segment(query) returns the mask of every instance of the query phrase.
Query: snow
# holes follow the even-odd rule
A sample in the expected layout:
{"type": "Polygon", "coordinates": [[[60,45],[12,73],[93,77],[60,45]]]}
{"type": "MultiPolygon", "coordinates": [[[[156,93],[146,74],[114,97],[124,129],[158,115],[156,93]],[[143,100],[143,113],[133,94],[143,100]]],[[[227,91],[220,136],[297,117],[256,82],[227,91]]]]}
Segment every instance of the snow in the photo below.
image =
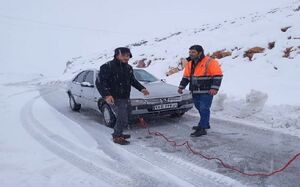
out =
{"type": "MultiPolygon", "coordinates": [[[[133,138],[133,144],[125,148],[112,143],[110,134],[111,130],[100,124],[98,117],[83,109],[82,114],[72,114],[67,105],[67,98],[64,92],[65,82],[83,69],[96,68],[112,58],[114,47],[130,45],[133,55],[130,63],[134,66],[134,61],[144,58],[152,61],[146,70],[174,85],[178,85],[182,76],[182,71],[169,76],[164,75],[170,67],[177,67],[180,57],[188,56],[188,48],[194,44],[202,44],[206,54],[223,49],[232,51],[232,55],[219,60],[225,74],[220,92],[214,99],[212,110],[212,118],[214,122],[238,124],[242,128],[252,127],[289,136],[300,137],[300,90],[299,77],[300,67],[299,12],[300,1],[277,0],[272,2],[255,0],[244,2],[233,0],[224,2],[187,0],[144,1],[134,0],[126,1],[90,0],[85,2],[81,1],[56,0],[43,2],[35,0],[23,1],[0,1],[0,66],[0,108],[1,120],[0,143],[0,186],[195,186],[200,184],[204,186],[240,186],[253,183],[218,170],[218,166],[207,166],[191,155],[178,153],[167,145],[156,139],[133,138]],[[252,61],[243,57],[244,51],[255,46],[266,48],[263,53],[254,55],[252,61]],[[283,58],[284,50],[289,47],[293,47],[289,58],[283,58]],[[275,41],[274,49],[268,49],[268,43],[275,41]],[[281,28],[291,26],[286,32],[282,32],[281,28]]],[[[178,139],[186,139],[186,129],[178,124],[171,130],[165,121],[161,126],[154,124],[155,127],[175,137],[178,132],[178,139]]],[[[180,123],[188,119],[199,116],[196,110],[192,109],[180,123]]],[[[284,140],[273,138],[273,144],[286,144],[284,140]]],[[[243,162],[243,158],[226,156],[239,163],[243,162]]],[[[287,142],[293,149],[285,152],[290,154],[295,152],[293,142],[287,142]]],[[[133,134],[139,138],[141,131],[134,130],[133,134]]],[[[199,146],[201,142],[194,142],[195,147],[199,146]]],[[[214,124],[211,128],[217,128],[219,124],[214,124]]],[[[275,185],[269,181],[270,186],[275,185]]]]}
{"type": "MultiPolygon", "coordinates": [[[[168,83],[178,85],[182,76],[182,71],[167,77],[166,73],[170,67],[177,67],[180,57],[186,57],[190,46],[194,44],[200,44],[204,46],[205,53],[211,53],[218,50],[225,49],[232,51],[232,55],[219,60],[223,70],[224,76],[220,93],[216,97],[213,105],[217,105],[218,111],[215,111],[215,115],[221,118],[243,119],[247,121],[251,121],[254,127],[257,123],[264,124],[264,128],[278,128],[295,135],[299,136],[299,111],[300,101],[298,97],[300,94],[300,87],[298,75],[300,71],[299,56],[300,51],[299,44],[299,25],[297,21],[299,18],[299,11],[295,11],[299,5],[297,1],[293,4],[285,4],[278,8],[268,9],[260,12],[256,12],[240,17],[226,19],[222,21],[210,24],[202,24],[199,28],[187,29],[157,37],[140,46],[130,46],[134,57],[131,61],[132,66],[134,61],[144,58],[151,60],[151,64],[146,69],[159,78],[166,79],[168,83]],[[265,48],[265,52],[258,54],[254,54],[252,61],[243,57],[245,51],[250,48],[259,46],[265,48]],[[283,58],[284,50],[289,47],[294,47],[289,58],[283,58]],[[275,47],[268,50],[268,43],[275,41],[275,47]],[[288,26],[291,26],[286,32],[282,32],[281,29],[288,26]],[[260,101],[256,101],[254,97],[262,97],[260,101]],[[220,105],[220,96],[222,102],[220,105]]],[[[76,73],[80,70],[90,67],[98,68],[103,63],[111,59],[113,49],[111,52],[92,55],[89,57],[72,60],[62,79],[67,80],[72,74],[76,73]]]]}
{"type": "Polygon", "coordinates": [[[95,141],[82,130],[78,125],[78,124],[72,121],[63,115],[59,113],[54,109],[50,107],[49,106],[44,100],[38,100],[34,105],[32,110],[33,116],[36,116],[36,121],[38,121],[43,122],[43,126],[44,125],[48,128],[49,132],[51,135],[53,131],[59,134],[73,143],[79,145],[77,144],[82,144],[82,146],[89,148],[96,148],[97,145],[95,141]]]}
{"type": "MultiPolygon", "coordinates": [[[[11,82],[6,86],[1,85],[1,109],[1,133],[0,144],[1,148],[0,161],[0,180],[1,186],[61,186],[70,185],[78,186],[87,185],[96,186],[100,185],[107,186],[108,184],[100,182],[84,172],[76,169],[73,166],[62,160],[47,150],[37,142],[33,140],[31,136],[22,128],[22,118],[18,114],[22,114],[23,105],[34,97],[38,96],[38,92],[33,86],[22,83],[23,86],[19,87],[12,85],[19,82],[11,82]]],[[[23,75],[17,78],[23,82],[26,81],[35,80],[39,78],[39,76],[33,75],[23,75]]],[[[4,80],[7,75],[2,75],[0,80],[4,80]]],[[[43,119],[45,121],[54,119],[48,117],[43,119]]]]}

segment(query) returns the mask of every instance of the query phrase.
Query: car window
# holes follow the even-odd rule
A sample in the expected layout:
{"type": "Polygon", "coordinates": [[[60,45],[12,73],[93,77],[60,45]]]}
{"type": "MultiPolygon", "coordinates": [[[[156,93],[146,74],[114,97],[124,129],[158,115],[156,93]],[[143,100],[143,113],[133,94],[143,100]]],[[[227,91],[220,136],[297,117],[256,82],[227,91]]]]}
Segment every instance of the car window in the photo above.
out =
{"type": "Polygon", "coordinates": [[[138,69],[134,69],[134,75],[137,80],[143,82],[154,82],[160,80],[156,78],[156,77],[144,70],[138,69]]]}
{"type": "Polygon", "coordinates": [[[73,81],[75,82],[82,83],[87,72],[88,71],[84,71],[82,72],[75,77],[73,81]]]}
{"type": "Polygon", "coordinates": [[[88,82],[92,85],[94,85],[94,72],[93,71],[89,71],[84,81],[87,82],[88,82]]]}

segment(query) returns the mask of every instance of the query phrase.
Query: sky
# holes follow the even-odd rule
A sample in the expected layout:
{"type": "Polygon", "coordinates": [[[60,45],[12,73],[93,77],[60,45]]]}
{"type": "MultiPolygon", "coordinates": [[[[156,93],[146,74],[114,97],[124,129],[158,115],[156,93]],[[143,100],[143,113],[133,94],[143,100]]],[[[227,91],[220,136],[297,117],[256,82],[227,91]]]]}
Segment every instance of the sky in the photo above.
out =
{"type": "Polygon", "coordinates": [[[282,5],[282,0],[272,1],[272,5],[268,2],[263,2],[256,0],[243,2],[236,0],[229,0],[225,2],[220,2],[216,0],[204,1],[200,4],[198,0],[166,0],[162,1],[158,0],[144,1],[137,0],[119,1],[120,2],[105,0],[57,0],[47,1],[29,0],[25,1],[9,0],[0,0],[0,62],[4,72],[37,73],[54,76],[62,74],[66,61],[72,58],[97,53],[144,39],[145,40],[153,38],[168,33],[179,31],[183,29],[196,28],[204,24],[217,22],[255,12],[265,10],[282,5]],[[239,8],[232,11],[232,7],[236,6],[237,3],[239,8]],[[175,20],[174,15],[180,15],[175,20]],[[258,2],[262,6],[257,6],[258,2]]]}

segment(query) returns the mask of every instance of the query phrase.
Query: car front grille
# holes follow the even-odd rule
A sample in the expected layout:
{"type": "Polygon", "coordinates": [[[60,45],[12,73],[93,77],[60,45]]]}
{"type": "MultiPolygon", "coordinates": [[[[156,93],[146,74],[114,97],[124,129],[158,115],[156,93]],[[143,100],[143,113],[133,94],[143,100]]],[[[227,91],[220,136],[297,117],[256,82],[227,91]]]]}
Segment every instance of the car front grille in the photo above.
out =
{"type": "Polygon", "coordinates": [[[149,104],[157,104],[166,103],[177,102],[181,102],[182,100],[181,96],[174,96],[176,97],[162,98],[146,99],[146,103],[149,104]]]}

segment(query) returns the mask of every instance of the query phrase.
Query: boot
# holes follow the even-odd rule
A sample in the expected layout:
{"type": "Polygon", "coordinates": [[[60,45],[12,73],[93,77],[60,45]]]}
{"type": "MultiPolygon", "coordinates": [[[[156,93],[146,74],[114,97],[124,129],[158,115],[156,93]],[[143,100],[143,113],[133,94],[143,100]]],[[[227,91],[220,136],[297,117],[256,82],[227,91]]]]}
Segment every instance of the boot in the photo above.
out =
{"type": "MultiPolygon", "coordinates": [[[[196,130],[202,127],[197,126],[193,126],[192,129],[194,130],[196,130]]],[[[209,124],[208,127],[205,129],[210,129],[210,128],[209,124]]]]}
{"type": "Polygon", "coordinates": [[[127,145],[131,143],[124,138],[125,137],[119,136],[117,137],[113,137],[113,142],[121,145],[127,145]]]}
{"type": "Polygon", "coordinates": [[[122,136],[124,139],[128,139],[132,136],[129,134],[121,134],[121,138],[122,136]]]}
{"type": "Polygon", "coordinates": [[[202,128],[198,128],[198,129],[194,131],[194,132],[189,135],[192,137],[198,137],[204,135],[208,134],[207,133],[206,130],[202,128]]]}
{"type": "Polygon", "coordinates": [[[196,130],[200,127],[196,126],[193,126],[192,129],[194,130],[196,130]]]}

